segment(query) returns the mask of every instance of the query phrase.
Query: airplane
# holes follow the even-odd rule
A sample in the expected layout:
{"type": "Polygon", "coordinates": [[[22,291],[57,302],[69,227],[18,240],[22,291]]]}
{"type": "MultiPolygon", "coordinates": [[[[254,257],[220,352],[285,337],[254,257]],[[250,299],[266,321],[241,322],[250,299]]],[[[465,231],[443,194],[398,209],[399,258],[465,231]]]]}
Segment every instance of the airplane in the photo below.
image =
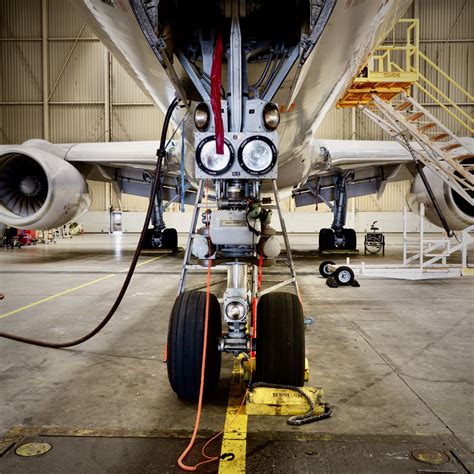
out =
{"type": "MultiPolygon", "coordinates": [[[[405,12],[412,0],[202,0],[78,0],[70,1],[97,36],[163,113],[172,112],[170,125],[175,129],[184,123],[186,189],[183,197],[188,204],[195,204],[200,183],[208,182],[217,207],[208,212],[191,251],[203,263],[217,258],[227,263],[227,286],[221,306],[215,294],[209,294],[206,330],[206,293],[181,289],[171,312],[168,339],[168,374],[171,387],[181,399],[198,399],[204,342],[207,348],[204,395],[211,393],[220,378],[221,353],[247,356],[255,351],[257,359],[256,380],[299,387],[304,384],[304,315],[299,297],[291,292],[270,292],[258,298],[258,336],[255,341],[253,314],[257,295],[249,277],[261,258],[275,259],[280,250],[270,229],[271,212],[267,203],[273,181],[281,195],[293,195],[298,206],[333,201],[334,220],[331,229],[320,229],[320,248],[356,249],[355,230],[344,228],[349,197],[383,192],[386,183],[411,177],[413,203],[430,204],[430,197],[408,151],[395,142],[320,140],[314,137],[322,121],[360,71],[372,51],[405,12]],[[317,180],[319,187],[309,192],[307,184],[317,180]],[[180,106],[168,109],[176,97],[180,99],[180,106]],[[223,333],[222,319],[228,328],[223,333]]],[[[36,138],[19,145],[0,146],[0,222],[19,228],[54,228],[72,220],[90,207],[91,199],[85,179],[112,182],[117,192],[149,196],[157,160],[155,142],[53,144],[36,138]]],[[[159,178],[161,185],[153,198],[152,226],[147,237],[150,246],[176,248],[177,231],[165,227],[162,203],[176,200],[182,191],[179,182],[181,163],[179,153],[168,150],[159,178]]],[[[431,187],[450,229],[462,229],[474,223],[473,207],[427,171],[431,187]]],[[[440,218],[433,206],[427,206],[426,218],[439,225],[440,218]]]]}

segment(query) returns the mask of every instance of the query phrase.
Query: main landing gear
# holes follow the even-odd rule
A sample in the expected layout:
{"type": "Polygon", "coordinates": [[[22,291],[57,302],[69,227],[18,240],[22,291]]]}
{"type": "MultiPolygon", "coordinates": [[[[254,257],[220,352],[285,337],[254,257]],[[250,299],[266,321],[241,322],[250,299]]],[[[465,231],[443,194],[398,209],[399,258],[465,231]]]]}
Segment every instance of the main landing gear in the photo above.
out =
{"type": "Polygon", "coordinates": [[[334,217],[331,228],[324,228],[319,231],[319,252],[325,252],[337,250],[354,252],[357,248],[357,241],[356,234],[354,229],[349,229],[343,228],[346,222],[348,197],[347,192],[347,185],[348,175],[337,175],[334,179],[334,203],[332,207],[334,217]]]}
{"type": "Polygon", "coordinates": [[[357,240],[356,233],[354,229],[341,228],[336,231],[329,228],[324,228],[320,230],[319,237],[319,252],[335,250],[344,250],[355,251],[357,248],[357,240]]]}
{"type": "Polygon", "coordinates": [[[153,227],[147,230],[144,243],[143,248],[148,249],[168,249],[176,252],[178,245],[178,237],[176,229],[172,228],[166,228],[163,217],[164,208],[161,193],[161,186],[160,186],[155,197],[153,210],[151,220],[153,227]]]}
{"type": "Polygon", "coordinates": [[[149,249],[168,249],[176,252],[178,245],[178,235],[176,229],[172,228],[165,228],[162,230],[152,228],[147,230],[145,239],[144,248],[149,249]]]}

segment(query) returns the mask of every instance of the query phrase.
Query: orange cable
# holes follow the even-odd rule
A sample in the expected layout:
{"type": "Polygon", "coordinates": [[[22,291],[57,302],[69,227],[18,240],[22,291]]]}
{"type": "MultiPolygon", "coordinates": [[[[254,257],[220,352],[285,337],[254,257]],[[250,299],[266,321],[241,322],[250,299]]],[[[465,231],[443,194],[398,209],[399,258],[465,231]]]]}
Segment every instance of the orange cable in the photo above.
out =
{"type": "MultiPolygon", "coordinates": [[[[194,428],[192,436],[188,445],[178,459],[177,463],[180,468],[186,471],[196,471],[197,468],[201,463],[194,466],[189,466],[184,464],[184,460],[192,449],[194,445],[199,428],[202,411],[203,394],[204,390],[207,346],[208,323],[210,300],[210,294],[211,272],[212,261],[209,254],[207,276],[206,299],[203,343],[201,371],[200,388],[199,392],[198,405],[194,428]]],[[[206,206],[206,225],[208,222],[208,182],[206,179],[206,196],[205,200],[206,206]]]]}
{"type": "MultiPolygon", "coordinates": [[[[257,296],[255,295],[252,300],[252,327],[253,331],[252,332],[252,340],[256,338],[257,334],[257,296]]],[[[263,250],[259,257],[258,273],[257,286],[257,293],[261,288],[262,277],[263,257],[263,250]]],[[[255,357],[255,352],[252,348],[253,346],[253,342],[251,345],[251,359],[255,357]]],[[[252,364],[250,363],[251,371],[252,369],[252,364]]]]}
{"type": "MultiPolygon", "coordinates": [[[[209,257],[207,272],[206,299],[203,348],[202,359],[200,387],[197,410],[194,428],[192,436],[186,448],[178,459],[177,463],[180,468],[186,471],[196,471],[199,466],[219,460],[219,456],[210,456],[205,453],[206,448],[216,439],[224,433],[225,428],[208,440],[201,449],[201,454],[207,459],[200,462],[193,466],[184,465],[184,460],[193,448],[199,428],[202,411],[203,394],[205,381],[205,370],[207,347],[208,323],[210,300],[210,293],[211,273],[212,259],[209,257]]],[[[239,408],[228,426],[232,425],[241,411],[245,401],[248,390],[247,388],[242,398],[239,408]]],[[[259,263],[258,284],[258,290],[260,289],[262,277],[263,256],[260,255],[259,263]]],[[[208,182],[206,179],[206,225],[208,225],[208,182]]],[[[254,325],[256,322],[256,297],[254,297],[253,303],[254,325]]],[[[255,324],[254,329],[254,335],[256,335],[256,326],[255,324]]],[[[252,365],[250,362],[250,368],[252,371],[252,365]]]]}
{"type": "MultiPolygon", "coordinates": [[[[215,461],[219,459],[219,457],[215,457],[209,456],[205,453],[205,450],[211,443],[225,432],[225,428],[222,430],[207,441],[204,445],[201,451],[203,456],[209,460],[207,461],[200,462],[197,466],[201,465],[206,463],[215,461]]],[[[246,388],[237,412],[227,426],[230,427],[234,423],[241,411],[243,407],[249,390],[246,388]]],[[[249,385],[251,385],[251,376],[249,381],[249,385]]]]}

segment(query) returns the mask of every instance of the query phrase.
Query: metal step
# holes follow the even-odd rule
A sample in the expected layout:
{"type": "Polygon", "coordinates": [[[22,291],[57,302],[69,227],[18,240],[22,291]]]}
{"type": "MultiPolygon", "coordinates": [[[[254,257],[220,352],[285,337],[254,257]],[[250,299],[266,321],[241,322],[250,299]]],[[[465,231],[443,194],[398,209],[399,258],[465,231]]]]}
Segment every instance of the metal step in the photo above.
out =
{"type": "Polygon", "coordinates": [[[418,129],[420,132],[424,132],[426,134],[427,131],[432,128],[436,126],[436,124],[432,122],[427,122],[426,124],[421,126],[422,127],[418,127],[418,129]]]}
{"type": "Polygon", "coordinates": [[[429,138],[433,141],[439,141],[445,138],[448,138],[449,136],[449,134],[445,132],[434,135],[429,138]]]}
{"type": "Polygon", "coordinates": [[[415,160],[429,168],[451,188],[464,198],[469,204],[474,205],[474,198],[471,192],[474,188],[474,176],[471,172],[474,168],[474,162],[463,165],[462,161],[466,158],[474,157],[474,151],[427,110],[412,98],[403,93],[400,95],[402,103],[396,107],[384,101],[377,94],[372,94],[372,101],[369,106],[359,106],[361,110],[395,140],[412,154],[415,160]],[[466,150],[460,155],[451,154],[455,150],[466,150]],[[408,140],[417,144],[419,146],[412,146],[408,140]],[[411,105],[410,111],[407,102],[411,105]]]}
{"type": "Polygon", "coordinates": [[[461,144],[457,143],[448,143],[448,145],[442,147],[442,150],[446,151],[450,151],[454,149],[456,149],[462,146],[461,144]]]}
{"type": "Polygon", "coordinates": [[[402,111],[410,107],[411,106],[411,102],[407,101],[405,101],[396,107],[395,106],[395,110],[402,111]]]}
{"type": "Polygon", "coordinates": [[[412,122],[417,120],[423,116],[425,114],[422,112],[415,112],[407,117],[407,120],[412,122]]]}

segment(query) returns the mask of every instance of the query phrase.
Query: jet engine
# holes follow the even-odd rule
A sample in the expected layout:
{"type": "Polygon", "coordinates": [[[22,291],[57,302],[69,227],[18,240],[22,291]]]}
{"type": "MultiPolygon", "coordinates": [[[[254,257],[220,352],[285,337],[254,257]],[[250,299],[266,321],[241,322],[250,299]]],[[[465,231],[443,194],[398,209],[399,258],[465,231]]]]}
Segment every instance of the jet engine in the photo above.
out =
{"type": "MultiPolygon", "coordinates": [[[[444,182],[429,168],[425,167],[424,172],[430,184],[438,204],[451,230],[462,230],[469,226],[474,224],[474,207],[444,182]]],[[[438,226],[443,227],[422,180],[419,174],[414,179],[408,201],[410,208],[417,213],[420,202],[425,205],[425,215],[429,221],[438,226]]]]}
{"type": "Polygon", "coordinates": [[[50,148],[29,146],[27,141],[25,145],[13,146],[2,151],[0,158],[0,222],[17,228],[30,229],[49,229],[58,227],[70,221],[89,209],[91,202],[91,196],[86,182],[82,176],[71,164],[64,160],[65,152],[59,148],[56,155],[54,145],[48,144],[50,148]]]}

